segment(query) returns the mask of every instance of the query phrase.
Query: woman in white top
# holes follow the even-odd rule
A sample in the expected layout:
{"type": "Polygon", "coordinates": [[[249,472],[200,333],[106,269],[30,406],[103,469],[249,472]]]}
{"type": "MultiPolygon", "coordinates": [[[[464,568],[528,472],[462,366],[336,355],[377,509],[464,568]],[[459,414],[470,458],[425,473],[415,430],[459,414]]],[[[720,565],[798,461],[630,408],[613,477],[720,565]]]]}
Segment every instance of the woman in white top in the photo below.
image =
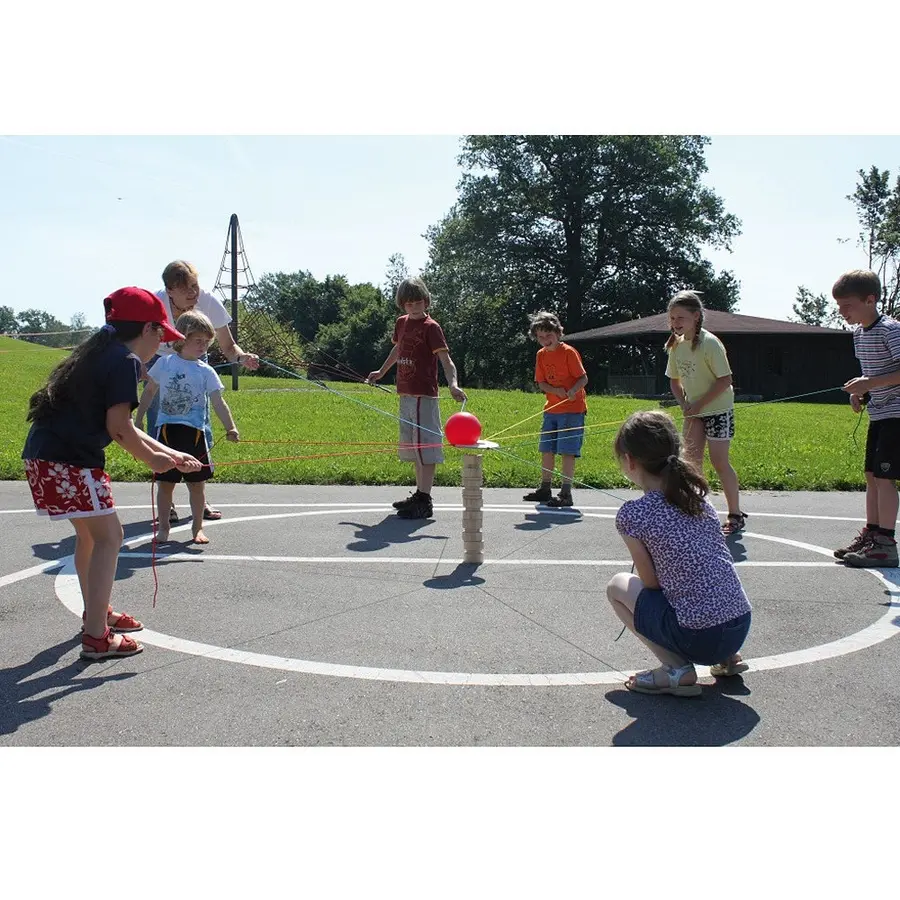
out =
{"type": "MultiPolygon", "coordinates": [[[[229,362],[241,364],[248,369],[255,370],[259,368],[259,357],[255,354],[243,351],[236,343],[229,328],[231,317],[223,303],[213,295],[200,289],[197,269],[190,263],[183,260],[176,260],[167,265],[162,274],[164,289],[157,292],[156,296],[161,300],[172,325],[183,313],[196,308],[211,320],[222,353],[229,362]]],[[[157,394],[147,412],[147,433],[152,436],[155,432],[159,401],[157,394]]],[[[219,520],[222,516],[221,512],[207,504],[204,511],[204,520],[219,520]]],[[[175,351],[167,344],[160,344],[159,351],[150,364],[160,356],[171,354],[175,351]]],[[[212,447],[212,437],[208,406],[205,427],[208,444],[212,447]]],[[[170,515],[170,522],[177,522],[179,517],[173,505],[170,515]]]]}

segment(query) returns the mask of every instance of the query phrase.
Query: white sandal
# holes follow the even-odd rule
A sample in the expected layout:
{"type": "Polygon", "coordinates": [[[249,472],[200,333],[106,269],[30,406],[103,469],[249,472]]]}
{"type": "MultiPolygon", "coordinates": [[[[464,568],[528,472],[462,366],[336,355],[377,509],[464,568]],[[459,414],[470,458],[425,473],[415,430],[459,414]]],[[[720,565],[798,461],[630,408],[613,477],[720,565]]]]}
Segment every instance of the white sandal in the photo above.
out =
{"type": "Polygon", "coordinates": [[[661,667],[667,676],[669,684],[665,686],[657,685],[654,678],[654,672],[659,670],[648,670],[637,674],[633,677],[633,681],[626,682],[626,688],[635,692],[649,694],[670,694],[674,696],[692,697],[701,695],[702,689],[699,684],[683,685],[679,683],[682,677],[686,674],[694,671],[694,665],[689,663],[687,665],[677,668],[666,666],[661,667]]]}

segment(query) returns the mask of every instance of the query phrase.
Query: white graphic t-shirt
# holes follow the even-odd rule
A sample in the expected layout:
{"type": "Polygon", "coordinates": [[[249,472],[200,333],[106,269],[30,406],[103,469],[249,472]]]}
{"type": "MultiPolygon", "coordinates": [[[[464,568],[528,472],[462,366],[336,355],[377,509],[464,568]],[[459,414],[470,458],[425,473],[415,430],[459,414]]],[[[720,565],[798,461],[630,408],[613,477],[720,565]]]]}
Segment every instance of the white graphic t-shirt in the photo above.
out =
{"type": "Polygon", "coordinates": [[[158,426],[166,424],[185,424],[203,431],[204,427],[208,395],[225,389],[214,368],[199,360],[186,360],[175,353],[157,359],[147,374],[160,389],[160,409],[157,421],[158,426]]]}

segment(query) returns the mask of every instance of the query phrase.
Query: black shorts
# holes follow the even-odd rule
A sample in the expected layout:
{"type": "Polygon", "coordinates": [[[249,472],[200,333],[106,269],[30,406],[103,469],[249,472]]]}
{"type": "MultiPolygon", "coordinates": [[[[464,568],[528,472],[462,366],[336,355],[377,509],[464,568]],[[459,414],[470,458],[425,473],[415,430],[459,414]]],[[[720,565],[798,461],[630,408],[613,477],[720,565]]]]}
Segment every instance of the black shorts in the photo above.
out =
{"type": "Polygon", "coordinates": [[[874,477],[893,480],[900,480],[900,418],[890,418],[874,421],[870,421],[866,445],[865,460],[865,473],[871,473],[874,477]]]}
{"type": "Polygon", "coordinates": [[[202,463],[203,467],[198,472],[182,473],[177,468],[155,475],[157,481],[176,483],[183,481],[188,483],[205,482],[214,476],[204,431],[182,424],[165,424],[159,427],[156,440],[174,450],[192,455],[202,463]]]}

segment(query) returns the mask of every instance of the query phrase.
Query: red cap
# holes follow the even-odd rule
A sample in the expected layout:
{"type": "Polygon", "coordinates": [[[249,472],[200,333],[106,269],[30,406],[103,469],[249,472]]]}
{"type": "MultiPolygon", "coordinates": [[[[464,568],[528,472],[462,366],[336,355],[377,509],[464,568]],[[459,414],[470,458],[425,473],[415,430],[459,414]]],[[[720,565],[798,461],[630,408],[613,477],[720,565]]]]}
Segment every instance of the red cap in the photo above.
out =
{"type": "Polygon", "coordinates": [[[105,299],[106,321],[126,321],[159,323],[163,328],[162,342],[167,343],[179,340],[184,340],[184,336],[169,324],[167,313],[161,300],[154,294],[147,290],[134,286],[117,289],[105,299]]]}

